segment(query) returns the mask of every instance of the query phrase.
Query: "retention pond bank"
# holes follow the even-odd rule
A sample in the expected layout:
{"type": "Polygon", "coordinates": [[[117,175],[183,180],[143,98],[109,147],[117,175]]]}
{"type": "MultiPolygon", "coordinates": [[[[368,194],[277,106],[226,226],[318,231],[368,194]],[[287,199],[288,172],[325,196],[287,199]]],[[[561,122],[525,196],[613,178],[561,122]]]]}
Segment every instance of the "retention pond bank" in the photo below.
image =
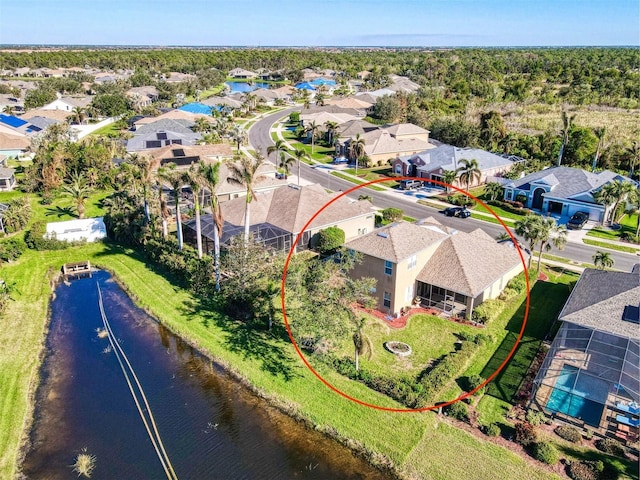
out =
{"type": "Polygon", "coordinates": [[[270,407],[218,368],[210,361],[135,306],[106,272],[98,271],[93,276],[58,286],[51,308],[51,320],[41,384],[37,394],[35,420],[31,434],[31,446],[22,468],[26,478],[68,479],[76,476],[71,467],[83,449],[95,458],[94,480],[121,478],[161,479],[168,478],[140,414],[148,418],[148,410],[152,410],[157,432],[178,479],[265,479],[298,478],[383,479],[387,477],[341,446],[270,407]],[[141,400],[139,412],[104,325],[99,306],[98,283],[102,292],[104,311],[113,332],[112,338],[121,347],[144,391],[149,407],[141,400]]]}

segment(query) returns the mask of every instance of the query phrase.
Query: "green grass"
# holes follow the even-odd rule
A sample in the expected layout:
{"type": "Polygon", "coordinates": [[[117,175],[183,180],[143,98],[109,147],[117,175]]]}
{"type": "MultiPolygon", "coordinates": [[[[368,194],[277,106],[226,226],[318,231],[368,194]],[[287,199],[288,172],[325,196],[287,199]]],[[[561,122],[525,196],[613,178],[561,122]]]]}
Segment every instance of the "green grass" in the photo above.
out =
{"type": "MultiPolygon", "coordinates": [[[[439,421],[434,413],[414,414],[397,414],[366,408],[340,397],[323,386],[300,362],[288,341],[260,330],[247,330],[243,325],[227,319],[153,271],[137,252],[112,245],[96,244],[53,252],[28,252],[15,264],[2,266],[0,276],[16,282],[15,300],[1,318],[3,327],[0,331],[0,432],[0,478],[12,478],[16,472],[17,453],[24,434],[25,422],[31,415],[29,396],[34,392],[45,331],[48,298],[50,294],[48,271],[58,271],[63,263],[88,259],[113,271],[141,306],[149,311],[172,330],[235,371],[282,408],[307,418],[320,429],[353,439],[371,451],[389,458],[407,475],[415,474],[415,478],[458,478],[470,470],[478,480],[498,478],[525,479],[558,478],[532,466],[513,452],[481,440],[439,421]]],[[[397,406],[393,401],[327,369],[321,372],[334,386],[361,400],[384,406],[397,406]]]]}
{"type": "Polygon", "coordinates": [[[120,128],[117,126],[119,122],[114,122],[90,133],[90,135],[103,136],[119,136],[121,132],[120,128]]]}
{"type": "Polygon", "coordinates": [[[585,244],[597,247],[609,249],[620,251],[628,253],[635,253],[640,250],[640,246],[636,247],[627,246],[614,244],[606,242],[601,242],[585,238],[582,240],[585,244]]]}
{"type": "Polygon", "coordinates": [[[383,178],[390,178],[388,182],[384,182],[384,185],[389,188],[396,188],[399,184],[399,182],[388,176],[391,174],[391,168],[387,167],[374,167],[370,168],[358,168],[357,173],[355,168],[349,168],[342,171],[352,175],[356,175],[360,178],[365,181],[372,181],[377,180],[383,178]]]}
{"type": "MultiPolygon", "coordinates": [[[[344,180],[346,180],[357,185],[360,185],[367,182],[360,180],[336,171],[332,171],[331,174],[335,176],[344,180]]],[[[373,185],[369,185],[364,188],[369,188],[378,191],[382,191],[385,189],[382,187],[377,186],[379,185],[374,184],[373,185]]]]}
{"type": "Polygon", "coordinates": [[[586,235],[592,237],[613,240],[619,240],[624,233],[635,237],[638,223],[638,214],[631,215],[625,214],[621,219],[620,224],[621,228],[617,230],[610,229],[610,228],[597,227],[588,231],[586,235]]]}
{"type": "MultiPolygon", "coordinates": [[[[481,220],[489,223],[500,224],[501,224],[499,220],[492,216],[483,215],[483,214],[472,211],[471,213],[471,217],[475,219],[481,220]]],[[[513,220],[506,218],[502,218],[503,222],[507,225],[511,226],[514,222],[513,220]]]]}
{"type": "Polygon", "coordinates": [[[490,214],[495,221],[495,219],[491,211],[500,217],[504,219],[519,220],[525,216],[507,211],[502,208],[498,206],[491,205],[489,206],[490,210],[486,208],[481,204],[478,203],[473,209],[478,212],[484,212],[490,214]]]}

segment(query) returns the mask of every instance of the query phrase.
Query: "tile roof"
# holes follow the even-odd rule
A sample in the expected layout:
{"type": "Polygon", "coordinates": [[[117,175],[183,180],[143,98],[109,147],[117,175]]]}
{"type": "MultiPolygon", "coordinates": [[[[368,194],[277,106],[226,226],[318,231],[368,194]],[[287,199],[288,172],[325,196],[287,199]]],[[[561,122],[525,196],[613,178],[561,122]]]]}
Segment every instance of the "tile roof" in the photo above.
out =
{"type": "Polygon", "coordinates": [[[155,122],[156,121],[165,119],[178,120],[183,120],[190,121],[193,125],[200,118],[204,118],[207,120],[211,121],[212,117],[208,115],[199,114],[195,114],[177,109],[174,109],[155,117],[147,117],[136,122],[136,125],[141,125],[155,122]]]}
{"type": "Polygon", "coordinates": [[[13,135],[6,133],[0,132],[0,150],[25,150],[29,148],[31,144],[30,140],[26,136],[20,135],[13,135]]]}
{"type": "Polygon", "coordinates": [[[484,150],[473,148],[460,148],[446,144],[442,144],[434,148],[414,155],[405,156],[401,156],[400,160],[407,164],[418,164],[418,170],[431,171],[440,168],[447,170],[456,170],[463,159],[469,160],[476,159],[481,170],[485,170],[510,166],[514,163],[513,159],[503,157],[484,150]]]}
{"type": "Polygon", "coordinates": [[[389,154],[394,156],[408,152],[412,152],[426,150],[433,147],[429,142],[415,138],[398,139],[391,134],[385,129],[370,131],[362,136],[365,142],[365,152],[369,155],[389,154]]]}
{"type": "Polygon", "coordinates": [[[382,127],[387,131],[394,136],[402,135],[416,135],[429,134],[430,131],[420,127],[411,123],[402,123],[398,124],[393,124],[388,126],[382,127]]]}
{"type": "Polygon", "coordinates": [[[506,273],[522,263],[519,255],[514,249],[499,244],[489,237],[476,232],[469,234],[459,232],[450,236],[441,244],[433,255],[426,263],[416,279],[422,282],[435,285],[465,295],[474,297],[478,295],[506,273]]]}
{"type": "Polygon", "coordinates": [[[34,117],[42,117],[51,119],[56,120],[61,122],[64,121],[74,113],[70,111],[57,110],[31,109],[22,114],[20,118],[26,119],[30,119],[34,117]]]}
{"type": "Polygon", "coordinates": [[[434,245],[447,238],[446,234],[410,223],[404,222],[399,222],[378,229],[361,237],[352,240],[346,244],[348,248],[374,257],[391,261],[397,263],[434,245]]]}
{"type": "Polygon", "coordinates": [[[560,314],[558,319],[590,328],[629,338],[640,339],[640,328],[638,324],[626,321],[622,319],[625,306],[638,307],[640,303],[640,272],[636,269],[630,273],[591,269],[585,269],[582,274],[560,314]]]}
{"type": "MultiPolygon", "coordinates": [[[[340,194],[329,194],[321,185],[316,184],[300,187],[289,185],[256,195],[255,201],[251,205],[251,224],[258,224],[267,223],[285,231],[296,234],[300,232],[313,215],[331,200],[340,194]]],[[[341,197],[323,210],[314,220],[308,228],[316,228],[333,225],[347,219],[369,214],[373,215],[373,210],[369,201],[352,201],[346,197],[341,197]]],[[[244,225],[245,205],[245,198],[236,198],[221,204],[225,221],[235,225],[244,225]]]]}

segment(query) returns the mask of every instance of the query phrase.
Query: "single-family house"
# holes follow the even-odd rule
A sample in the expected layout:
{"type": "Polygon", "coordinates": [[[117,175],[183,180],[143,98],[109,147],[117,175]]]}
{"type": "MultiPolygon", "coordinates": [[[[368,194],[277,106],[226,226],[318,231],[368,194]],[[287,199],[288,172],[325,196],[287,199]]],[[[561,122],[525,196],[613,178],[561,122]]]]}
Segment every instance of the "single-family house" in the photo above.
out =
{"type": "MultiPolygon", "coordinates": [[[[457,171],[461,166],[463,160],[476,160],[480,171],[480,176],[473,179],[469,186],[475,186],[486,182],[488,177],[501,176],[512,168],[521,159],[511,156],[502,156],[484,150],[473,148],[461,148],[445,144],[441,144],[413,155],[399,156],[392,161],[393,172],[399,175],[424,178],[432,180],[443,181],[443,177],[446,171],[457,171]]],[[[457,180],[453,183],[466,188],[466,184],[462,185],[457,180]]]]}
{"type": "Polygon", "coordinates": [[[17,133],[9,133],[5,132],[0,129],[0,155],[6,156],[8,158],[18,158],[24,155],[29,150],[31,143],[30,139],[26,135],[17,133]]]}
{"type": "MultiPolygon", "coordinates": [[[[374,212],[370,202],[363,200],[354,201],[346,197],[339,198],[328,206],[304,229],[307,223],[315,213],[339,194],[329,193],[318,184],[305,186],[287,185],[261,193],[257,193],[251,205],[250,230],[259,241],[272,248],[279,250],[289,250],[299,234],[303,232],[296,246],[297,251],[315,247],[318,231],[334,226],[344,230],[347,241],[374,229],[374,212]]],[[[236,198],[220,204],[224,220],[222,243],[227,243],[235,236],[242,235],[244,231],[245,209],[246,203],[244,198],[236,198]]],[[[213,250],[213,224],[210,214],[202,217],[202,233],[207,252],[213,250]]],[[[185,222],[190,231],[185,231],[185,238],[195,239],[195,220],[185,222]]]]}
{"type": "Polygon", "coordinates": [[[623,272],[589,269],[585,269],[573,289],[558,318],[562,323],[534,381],[530,404],[558,420],[584,427],[601,436],[613,437],[625,443],[637,442],[640,423],[640,265],[636,264],[631,272],[623,272]]]}
{"type": "Polygon", "coordinates": [[[231,78],[240,79],[253,79],[257,77],[258,75],[256,72],[250,71],[240,68],[234,68],[234,69],[230,71],[228,76],[231,78]]]}
{"type": "Polygon", "coordinates": [[[170,145],[182,145],[187,146],[194,145],[202,139],[201,134],[190,129],[177,120],[165,119],[150,123],[144,124],[136,129],[134,136],[127,141],[126,152],[132,152],[158,148],[170,145]]]}
{"type": "Polygon", "coordinates": [[[7,167],[7,157],[4,155],[0,155],[0,191],[6,191],[11,190],[15,187],[16,183],[15,174],[15,169],[7,167]]]}
{"type": "Polygon", "coordinates": [[[448,314],[470,318],[474,308],[489,299],[497,297],[512,278],[523,271],[524,266],[518,251],[512,247],[497,242],[480,229],[470,233],[466,233],[448,229],[431,217],[420,224],[401,222],[383,227],[346,243],[347,248],[362,255],[363,259],[350,273],[354,278],[371,277],[377,279],[374,295],[379,310],[393,316],[412,304],[417,297],[422,305],[440,310],[448,314]]]}
{"type": "Polygon", "coordinates": [[[605,205],[598,203],[595,197],[598,191],[607,184],[614,181],[630,182],[637,183],[625,176],[606,170],[596,173],[586,171],[578,168],[559,166],[538,171],[504,185],[504,196],[506,200],[520,201],[528,208],[547,214],[568,217],[579,211],[588,213],[591,221],[602,222],[605,217],[605,205]]]}
{"type": "Polygon", "coordinates": [[[152,103],[157,101],[159,97],[159,92],[155,86],[142,86],[140,87],[133,87],[126,91],[126,95],[130,100],[134,108],[140,109],[152,105],[152,103]]]}
{"type": "Polygon", "coordinates": [[[88,107],[92,101],[92,97],[88,96],[74,97],[76,96],[60,96],[57,99],[39,108],[43,110],[61,110],[71,112],[75,109],[78,108],[82,109],[88,107]]]}
{"type": "Polygon", "coordinates": [[[157,149],[150,153],[150,159],[154,170],[171,163],[175,164],[177,168],[187,169],[194,163],[202,163],[206,164],[228,160],[233,158],[234,153],[230,145],[223,143],[218,144],[194,145],[191,146],[177,145],[170,145],[157,149]]]}

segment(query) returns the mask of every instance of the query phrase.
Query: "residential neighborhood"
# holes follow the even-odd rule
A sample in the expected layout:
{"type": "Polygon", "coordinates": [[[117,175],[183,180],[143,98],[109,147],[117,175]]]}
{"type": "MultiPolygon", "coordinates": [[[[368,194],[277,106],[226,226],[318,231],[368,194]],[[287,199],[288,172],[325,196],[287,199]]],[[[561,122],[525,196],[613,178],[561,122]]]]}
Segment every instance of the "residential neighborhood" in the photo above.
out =
{"type": "MultiPolygon", "coordinates": [[[[342,478],[455,479],[477,471],[476,479],[635,478],[638,457],[640,276],[638,142],[629,114],[639,110],[629,89],[594,99],[554,70],[540,71],[547,85],[520,72],[524,65],[537,72],[542,61],[562,70],[581,59],[582,49],[509,50],[519,61],[505,62],[500,50],[326,49],[233,48],[207,49],[174,48],[92,49],[0,51],[0,343],[12,354],[0,354],[0,364],[10,375],[0,394],[13,421],[0,421],[0,429],[9,439],[0,451],[0,478],[64,478],[68,476],[114,478],[215,478],[210,452],[230,442],[237,427],[249,437],[240,449],[251,454],[221,466],[222,478],[342,478]],[[255,451],[286,438],[263,469],[255,451]],[[119,438],[130,436],[141,446],[138,460],[121,449],[119,438]],[[322,445],[320,457],[296,448],[307,442],[322,445]],[[495,81],[482,78],[478,64],[495,70],[495,81]],[[104,443],[105,429],[113,429],[114,441],[104,443]],[[47,441],[59,429],[60,445],[47,441]],[[183,450],[192,445],[198,461],[183,450]]],[[[594,76],[634,78],[634,49],[594,49],[594,76]]]]}

